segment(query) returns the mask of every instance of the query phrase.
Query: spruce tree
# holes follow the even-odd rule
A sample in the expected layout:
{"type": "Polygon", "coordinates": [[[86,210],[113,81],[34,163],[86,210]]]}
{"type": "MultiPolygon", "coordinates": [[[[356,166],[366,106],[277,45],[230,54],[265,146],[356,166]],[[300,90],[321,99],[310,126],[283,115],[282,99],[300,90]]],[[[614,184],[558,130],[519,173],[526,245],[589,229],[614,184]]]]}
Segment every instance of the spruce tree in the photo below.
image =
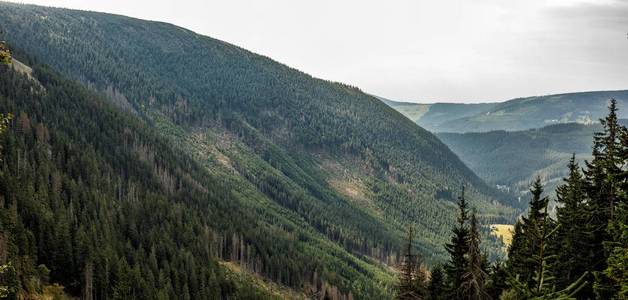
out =
{"type": "MultiPolygon", "coordinates": [[[[590,225],[589,220],[591,213],[587,204],[585,185],[586,184],[573,155],[568,165],[569,175],[564,180],[564,184],[560,186],[556,189],[556,201],[558,205],[557,212],[557,221],[560,226],[557,231],[555,238],[551,239],[553,249],[557,254],[557,264],[555,270],[556,282],[559,288],[565,288],[587,271],[589,270],[591,261],[595,255],[592,247],[595,238],[593,234],[595,228],[590,225]]],[[[588,286],[580,292],[579,296],[583,298],[589,298],[593,297],[591,286],[588,286]]]]}
{"type": "Polygon", "coordinates": [[[487,285],[487,292],[492,299],[499,299],[502,293],[507,287],[507,282],[508,274],[506,270],[505,265],[501,261],[497,261],[492,264],[489,274],[487,285]]]}
{"type": "Polygon", "coordinates": [[[429,294],[428,299],[433,300],[446,300],[445,291],[445,280],[444,276],[443,269],[439,264],[432,269],[431,278],[428,287],[428,292],[429,294]]]}
{"type": "Polygon", "coordinates": [[[457,220],[457,225],[452,230],[453,234],[450,243],[446,244],[446,249],[450,256],[450,259],[445,269],[446,270],[448,285],[447,289],[448,299],[462,299],[463,293],[462,295],[461,285],[463,281],[463,277],[467,269],[467,261],[465,255],[467,254],[469,246],[469,230],[467,226],[468,216],[468,210],[464,192],[464,187],[463,185],[461,195],[458,202],[459,214],[457,220]]]}
{"type": "MultiPolygon", "coordinates": [[[[501,299],[528,299],[543,300],[558,299],[562,300],[573,299],[576,294],[589,283],[584,280],[588,273],[584,273],[576,280],[563,289],[557,289],[552,273],[554,273],[556,255],[550,254],[550,240],[556,233],[560,227],[560,224],[556,225],[552,221],[547,212],[548,201],[542,201],[543,205],[541,213],[536,214],[543,217],[535,222],[533,229],[526,232],[524,227],[525,238],[532,240],[535,247],[531,253],[531,260],[533,267],[532,274],[530,282],[525,282],[521,280],[522,274],[509,277],[508,284],[510,288],[501,299]]],[[[535,190],[539,186],[535,184],[535,190]]],[[[530,211],[530,215],[534,214],[530,211]]]]}
{"type": "Polygon", "coordinates": [[[628,299],[628,204],[623,202],[617,206],[617,216],[609,226],[609,233],[613,239],[606,244],[609,251],[609,257],[607,261],[607,267],[604,271],[604,275],[608,281],[606,289],[611,299],[628,299]]]}
{"type": "Polygon", "coordinates": [[[543,223],[547,218],[547,213],[546,208],[549,201],[547,197],[542,197],[543,189],[540,178],[538,176],[533,183],[530,190],[532,196],[528,213],[528,216],[524,216],[521,221],[516,224],[512,243],[509,249],[509,258],[507,268],[510,275],[514,277],[518,277],[520,281],[532,288],[534,273],[538,266],[538,261],[533,258],[538,252],[541,242],[539,238],[543,223]]]}
{"type": "Polygon", "coordinates": [[[619,181],[622,177],[622,157],[625,152],[622,148],[622,144],[620,138],[621,132],[625,130],[622,126],[618,124],[616,100],[611,98],[609,106],[609,113],[605,118],[600,120],[600,122],[603,128],[601,132],[596,132],[594,136],[593,157],[592,161],[586,163],[587,169],[585,172],[586,178],[589,184],[588,188],[589,196],[601,215],[600,223],[605,223],[613,217],[616,204],[618,200],[619,189],[622,185],[619,181]]]}
{"type": "Polygon", "coordinates": [[[586,187],[590,214],[589,223],[592,227],[592,235],[594,239],[591,243],[593,255],[589,263],[589,270],[593,272],[596,278],[594,286],[595,292],[598,298],[609,299],[613,293],[611,283],[603,271],[607,268],[607,262],[609,255],[609,247],[604,245],[610,240],[608,226],[616,216],[616,205],[625,200],[625,193],[621,188],[626,186],[625,173],[622,169],[624,162],[622,158],[626,156],[626,148],[622,143],[621,135],[626,129],[618,124],[616,100],[612,98],[609,105],[609,113],[606,118],[600,120],[603,130],[594,135],[593,158],[590,162],[586,162],[587,167],[585,171],[586,187]]]}
{"type": "MultiPolygon", "coordinates": [[[[623,168],[619,177],[620,191],[614,217],[610,221],[607,231],[609,239],[605,244],[608,256],[606,269],[602,272],[607,282],[605,287],[606,295],[613,299],[628,299],[628,201],[627,197],[628,189],[628,169],[623,168]]],[[[628,130],[624,127],[620,127],[620,138],[619,136],[621,146],[620,153],[621,160],[624,166],[628,163],[628,130]]],[[[599,290],[601,283],[596,283],[596,286],[599,290]]]]}
{"type": "Polygon", "coordinates": [[[467,259],[466,268],[461,286],[464,299],[475,300],[491,299],[486,290],[486,286],[487,274],[483,268],[484,262],[480,247],[480,236],[475,212],[472,212],[470,220],[470,226],[469,233],[467,259]]]}

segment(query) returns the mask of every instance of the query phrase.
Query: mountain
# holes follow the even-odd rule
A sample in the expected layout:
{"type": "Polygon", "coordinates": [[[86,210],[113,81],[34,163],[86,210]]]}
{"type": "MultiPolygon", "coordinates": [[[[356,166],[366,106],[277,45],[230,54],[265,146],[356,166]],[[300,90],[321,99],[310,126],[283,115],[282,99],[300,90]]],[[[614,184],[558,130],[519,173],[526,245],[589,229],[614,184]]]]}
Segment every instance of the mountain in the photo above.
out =
{"type": "Polygon", "coordinates": [[[540,176],[546,185],[546,190],[552,192],[567,174],[566,166],[574,153],[578,161],[584,166],[583,161],[591,158],[592,142],[593,133],[601,130],[601,124],[588,124],[568,123],[552,125],[536,129],[521,131],[498,131],[471,133],[439,133],[438,137],[468,165],[475,172],[487,182],[494,185],[498,185],[519,195],[526,193],[530,184],[536,176],[540,176]]]}
{"type": "MultiPolygon", "coordinates": [[[[22,229],[10,233],[34,241],[25,249],[16,241],[17,257],[31,257],[50,270],[50,281],[62,283],[73,296],[92,288],[102,298],[129,291],[150,297],[212,299],[210,292],[220,291],[223,298],[239,293],[264,293],[235,279],[224,269],[235,270],[242,276],[258,276],[300,293],[314,293],[334,298],[389,299],[394,274],[389,267],[399,262],[401,240],[408,225],[413,224],[418,239],[415,245],[429,265],[442,260],[450,228],[455,222],[455,198],[463,184],[483,223],[509,222],[515,214],[506,195],[488,186],[436,137],[375,98],[354,87],[318,79],[235,46],[172,25],[114,15],[0,2],[0,27],[19,60],[34,68],[33,76],[43,87],[34,97],[29,94],[37,88],[24,84],[13,90],[12,82],[28,80],[11,74],[2,86],[6,103],[2,110],[29,119],[55,133],[50,146],[34,146],[38,130],[26,136],[24,128],[13,126],[7,136],[25,140],[6,161],[4,166],[22,165],[22,155],[29,154],[29,176],[50,163],[49,173],[59,172],[63,187],[37,196],[46,201],[42,208],[30,200],[41,188],[25,189],[27,196],[4,202],[2,209],[14,213],[22,229]],[[64,217],[63,230],[53,234],[56,215],[64,217]],[[195,285],[221,283],[220,289],[195,285]]],[[[39,175],[38,179],[22,178],[16,183],[44,187],[47,176],[39,175]]]]}
{"type": "Polygon", "coordinates": [[[473,116],[492,109],[498,103],[479,103],[475,104],[461,103],[436,103],[430,104],[392,101],[384,98],[378,97],[382,101],[422,127],[432,132],[439,132],[439,129],[443,124],[460,119],[473,116]]]}
{"type": "MultiPolygon", "coordinates": [[[[11,113],[15,116],[0,139],[2,150],[2,165],[0,172],[0,264],[11,267],[0,275],[2,285],[10,287],[8,297],[54,298],[83,295],[84,299],[116,297],[120,298],[171,299],[180,295],[184,298],[279,298],[252,284],[243,277],[222,266],[217,258],[222,251],[234,251],[230,246],[216,246],[216,241],[238,242],[220,232],[221,225],[244,230],[243,224],[256,222],[258,216],[243,207],[241,202],[226,183],[210,176],[189,156],[179,154],[156,131],[134,117],[120,111],[101,96],[61,77],[50,69],[37,67],[33,70],[15,60],[12,67],[0,64],[0,110],[11,113]],[[236,217],[243,223],[232,221],[236,217]]],[[[258,250],[273,245],[286,247],[285,252],[297,258],[300,252],[289,248],[290,239],[279,236],[266,240],[266,247],[261,243],[272,231],[268,228],[258,228],[258,250]]]]}
{"type": "MultiPolygon", "coordinates": [[[[585,124],[596,122],[606,114],[609,99],[614,98],[618,101],[619,107],[626,107],[628,103],[628,90],[618,91],[599,91],[561,94],[521,98],[514,99],[500,103],[482,104],[443,104],[442,115],[430,113],[433,105],[428,105],[385,102],[396,109],[418,124],[433,132],[454,132],[458,133],[471,132],[483,132],[497,130],[516,131],[543,127],[548,125],[573,122],[585,124]],[[435,122],[431,116],[432,114],[439,120],[435,122]]],[[[620,110],[618,115],[622,118],[628,118],[628,110],[620,110]]]]}

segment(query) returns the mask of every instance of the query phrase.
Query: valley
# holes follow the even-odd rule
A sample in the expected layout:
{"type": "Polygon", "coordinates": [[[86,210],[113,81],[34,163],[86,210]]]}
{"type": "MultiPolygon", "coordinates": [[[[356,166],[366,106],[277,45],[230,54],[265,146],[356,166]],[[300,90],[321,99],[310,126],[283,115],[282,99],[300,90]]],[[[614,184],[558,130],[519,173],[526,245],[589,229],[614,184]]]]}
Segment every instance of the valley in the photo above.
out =
{"type": "MultiPolygon", "coordinates": [[[[623,299],[627,290],[628,158],[628,90],[581,92],[520,98],[490,103],[404,103],[372,95],[353,85],[320,78],[234,44],[172,24],[108,13],[0,1],[0,299],[333,299],[473,300],[512,299],[623,299]]],[[[226,29],[261,25],[240,20],[226,29]]]]}

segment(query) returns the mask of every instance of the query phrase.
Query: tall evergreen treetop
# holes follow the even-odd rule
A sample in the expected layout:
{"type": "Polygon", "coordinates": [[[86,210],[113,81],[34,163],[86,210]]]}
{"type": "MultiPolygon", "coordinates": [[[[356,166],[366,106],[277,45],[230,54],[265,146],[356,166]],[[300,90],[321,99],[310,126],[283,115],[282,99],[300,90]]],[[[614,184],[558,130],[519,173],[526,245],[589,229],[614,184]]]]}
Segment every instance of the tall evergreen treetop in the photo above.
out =
{"type": "Polygon", "coordinates": [[[596,278],[594,287],[598,298],[611,298],[612,289],[608,280],[603,272],[607,267],[610,247],[606,244],[612,239],[609,235],[608,227],[616,217],[615,211],[618,203],[626,200],[626,192],[621,189],[626,187],[625,160],[627,149],[622,142],[622,135],[625,135],[626,129],[618,124],[616,100],[610,99],[609,112],[605,118],[600,120],[604,130],[594,134],[593,159],[586,163],[587,168],[584,172],[586,181],[587,203],[590,218],[588,222],[592,227],[591,233],[594,241],[589,242],[593,254],[590,259],[589,268],[596,278]]]}
{"type": "Polygon", "coordinates": [[[585,194],[585,183],[581,172],[575,158],[575,154],[573,154],[569,162],[568,167],[569,172],[567,177],[563,179],[564,184],[556,188],[557,193],[556,197],[556,201],[563,205],[557,209],[559,216],[561,213],[566,213],[575,210],[584,204],[586,195],[585,194]]]}
{"type": "MultiPolygon", "coordinates": [[[[589,221],[591,213],[586,202],[585,182],[573,155],[568,165],[569,173],[568,177],[564,179],[564,184],[558,187],[556,191],[556,200],[559,206],[557,209],[557,221],[560,225],[556,233],[556,237],[551,240],[553,250],[557,253],[557,265],[555,269],[556,282],[559,288],[565,288],[588,270],[595,253],[594,244],[595,239],[594,235],[595,227],[590,225],[589,221]]],[[[584,297],[593,297],[591,287],[588,286],[580,292],[579,296],[584,297]]]]}
{"type": "Polygon", "coordinates": [[[467,261],[465,255],[467,254],[469,246],[469,229],[467,225],[468,219],[468,210],[464,192],[464,185],[462,189],[458,204],[459,212],[457,226],[452,229],[451,243],[446,244],[446,249],[450,256],[450,259],[445,268],[449,284],[448,289],[448,296],[452,299],[459,299],[462,295],[461,285],[463,281],[463,277],[467,267],[467,261]]]}
{"type": "Polygon", "coordinates": [[[588,284],[585,279],[587,275],[587,271],[573,282],[570,282],[564,289],[558,289],[556,285],[554,275],[556,266],[556,256],[552,251],[550,243],[552,238],[560,228],[560,224],[556,224],[549,216],[547,212],[548,203],[547,198],[539,199],[541,194],[540,182],[538,179],[533,185],[532,190],[533,198],[530,204],[531,210],[529,213],[528,222],[522,224],[523,230],[515,233],[529,241],[529,247],[526,254],[529,255],[528,264],[528,268],[523,270],[523,272],[518,274],[511,274],[508,281],[510,288],[503,298],[510,299],[533,299],[537,300],[562,299],[573,299],[576,294],[588,284]],[[545,206],[541,207],[536,206],[535,210],[540,208],[541,212],[534,212],[532,209],[533,204],[541,204],[545,206]],[[533,218],[534,215],[543,216],[539,219],[533,218]]]}
{"type": "Polygon", "coordinates": [[[548,203],[548,197],[542,197],[543,189],[540,177],[537,177],[530,189],[532,196],[530,201],[528,215],[523,217],[515,226],[512,243],[509,249],[509,259],[507,265],[508,271],[512,277],[518,277],[521,282],[532,288],[537,261],[533,258],[538,252],[541,243],[539,238],[543,223],[546,220],[547,214],[546,208],[548,203]]]}
{"type": "Polygon", "coordinates": [[[586,162],[587,169],[585,173],[588,183],[588,192],[595,208],[600,214],[600,223],[607,223],[609,219],[613,217],[614,209],[620,193],[619,188],[623,185],[619,182],[622,177],[622,168],[623,164],[622,155],[627,152],[622,148],[622,144],[620,139],[621,133],[625,128],[618,124],[616,100],[611,98],[609,106],[609,113],[605,118],[600,120],[603,130],[594,134],[593,158],[591,162],[586,162]]]}
{"type": "Polygon", "coordinates": [[[533,183],[531,187],[530,192],[532,196],[530,203],[529,213],[527,218],[524,218],[524,223],[529,222],[527,223],[534,224],[538,224],[545,218],[547,214],[544,208],[547,206],[549,199],[546,197],[541,197],[544,192],[540,177],[537,177],[533,183]]]}
{"type": "Polygon", "coordinates": [[[443,269],[439,264],[432,269],[430,281],[428,287],[428,291],[429,295],[428,299],[433,300],[446,300],[445,291],[445,279],[443,269]]]}
{"type": "Polygon", "coordinates": [[[478,227],[478,223],[475,212],[473,211],[470,218],[470,224],[468,244],[468,248],[466,269],[463,278],[462,287],[464,298],[471,300],[484,300],[490,298],[486,290],[486,286],[487,274],[483,267],[483,256],[480,247],[480,236],[478,227]]]}

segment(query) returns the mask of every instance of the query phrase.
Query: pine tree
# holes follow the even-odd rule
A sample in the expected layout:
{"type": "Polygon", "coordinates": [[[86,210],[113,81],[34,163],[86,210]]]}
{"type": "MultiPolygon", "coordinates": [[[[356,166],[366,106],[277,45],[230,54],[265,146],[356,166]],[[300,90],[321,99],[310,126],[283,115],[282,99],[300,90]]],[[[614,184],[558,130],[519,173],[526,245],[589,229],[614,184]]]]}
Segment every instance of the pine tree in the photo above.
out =
{"type": "Polygon", "coordinates": [[[604,130],[595,133],[594,137],[593,156],[593,160],[586,163],[587,167],[585,174],[589,184],[588,191],[592,201],[597,207],[602,217],[601,223],[612,219],[619,192],[621,185],[618,181],[622,176],[622,154],[626,152],[622,150],[622,145],[620,139],[621,132],[623,127],[618,124],[616,100],[611,98],[609,106],[609,113],[606,118],[599,120],[604,130]]]}
{"type": "MultiPolygon", "coordinates": [[[[555,225],[549,217],[547,211],[548,201],[543,201],[542,213],[538,213],[543,218],[538,220],[534,225],[534,230],[530,230],[525,234],[526,238],[532,239],[535,247],[532,253],[533,270],[532,277],[530,282],[525,282],[521,280],[521,274],[509,277],[508,283],[510,290],[506,292],[502,299],[528,299],[543,300],[558,299],[563,300],[570,299],[574,299],[574,295],[588,284],[584,279],[589,273],[584,273],[574,282],[570,284],[565,288],[557,291],[552,274],[556,265],[555,262],[556,255],[549,253],[549,241],[561,226],[555,225]]],[[[540,188],[536,183],[534,189],[540,188]]],[[[540,195],[540,193],[534,194],[532,195],[540,195]]]]}
{"type": "Polygon", "coordinates": [[[538,261],[533,258],[538,252],[540,244],[539,236],[542,222],[547,219],[547,215],[546,208],[549,201],[547,197],[542,197],[543,189],[540,178],[538,176],[533,183],[530,190],[532,197],[527,217],[523,217],[521,222],[516,223],[513,237],[513,241],[509,250],[509,258],[507,268],[511,276],[518,277],[520,281],[532,287],[534,273],[537,268],[538,261]]]}
{"type": "MultiPolygon", "coordinates": [[[[628,299],[628,200],[627,196],[628,190],[628,170],[623,169],[619,177],[620,192],[618,199],[615,216],[610,220],[607,232],[610,240],[605,242],[605,247],[608,255],[607,266],[603,273],[607,283],[605,289],[607,293],[606,295],[613,299],[628,299]]],[[[621,127],[620,134],[620,141],[621,145],[620,156],[624,166],[628,161],[628,131],[625,127],[621,127]]],[[[596,287],[599,289],[601,283],[596,283],[596,287]]]]}
{"type": "Polygon", "coordinates": [[[508,287],[506,283],[508,276],[505,266],[501,261],[497,261],[492,264],[489,275],[487,285],[487,292],[492,299],[499,299],[504,290],[508,287]]]}
{"type": "Polygon", "coordinates": [[[487,275],[483,267],[483,256],[480,249],[480,236],[475,212],[472,212],[470,220],[470,228],[469,233],[467,259],[466,268],[461,286],[464,295],[464,299],[477,300],[490,299],[490,297],[486,291],[486,283],[487,275]]]}
{"type": "Polygon", "coordinates": [[[431,278],[428,287],[429,296],[428,299],[433,300],[442,300],[446,299],[445,294],[445,280],[444,276],[443,269],[439,264],[432,269],[431,278]]]}
{"type": "Polygon", "coordinates": [[[603,271],[607,268],[607,264],[609,247],[604,245],[610,240],[608,225],[613,221],[617,204],[626,194],[620,189],[626,186],[625,173],[622,168],[626,151],[621,141],[621,136],[625,129],[618,124],[616,100],[612,98],[609,105],[609,113],[605,119],[600,120],[604,130],[594,135],[593,158],[591,162],[586,162],[587,168],[585,172],[586,186],[590,216],[590,223],[592,227],[592,235],[595,239],[590,243],[594,254],[589,263],[589,269],[595,276],[594,290],[598,298],[607,299],[611,297],[612,291],[611,283],[603,271]]]}
{"type": "Polygon", "coordinates": [[[445,269],[447,274],[448,288],[448,299],[462,299],[462,294],[461,285],[463,281],[463,277],[467,269],[467,261],[465,257],[468,251],[468,246],[469,230],[467,226],[468,218],[468,210],[464,192],[464,187],[463,185],[461,195],[458,202],[459,214],[457,220],[457,226],[452,229],[453,234],[451,238],[451,242],[446,245],[446,249],[450,256],[450,259],[445,269]]]}
{"type": "MultiPolygon", "coordinates": [[[[556,232],[556,236],[552,241],[552,248],[557,254],[557,265],[555,269],[556,282],[559,288],[564,288],[585,273],[590,267],[590,263],[594,256],[594,250],[591,246],[594,242],[595,237],[593,235],[594,227],[590,226],[589,219],[591,215],[587,202],[584,179],[575,160],[575,155],[573,155],[568,165],[569,175],[564,180],[564,184],[556,188],[556,201],[559,206],[557,209],[557,221],[560,226],[556,232]]],[[[588,286],[580,292],[579,296],[583,298],[589,298],[593,297],[591,286],[588,286]]]]}
{"type": "Polygon", "coordinates": [[[608,250],[609,256],[607,262],[607,266],[603,273],[607,283],[605,290],[610,299],[628,299],[628,204],[623,202],[618,205],[616,217],[609,226],[609,234],[611,237],[611,241],[607,242],[606,247],[608,250]]]}
{"type": "Polygon", "coordinates": [[[125,258],[120,258],[118,261],[115,272],[115,284],[113,287],[113,299],[132,299],[132,293],[130,273],[130,268],[125,258]]]}

